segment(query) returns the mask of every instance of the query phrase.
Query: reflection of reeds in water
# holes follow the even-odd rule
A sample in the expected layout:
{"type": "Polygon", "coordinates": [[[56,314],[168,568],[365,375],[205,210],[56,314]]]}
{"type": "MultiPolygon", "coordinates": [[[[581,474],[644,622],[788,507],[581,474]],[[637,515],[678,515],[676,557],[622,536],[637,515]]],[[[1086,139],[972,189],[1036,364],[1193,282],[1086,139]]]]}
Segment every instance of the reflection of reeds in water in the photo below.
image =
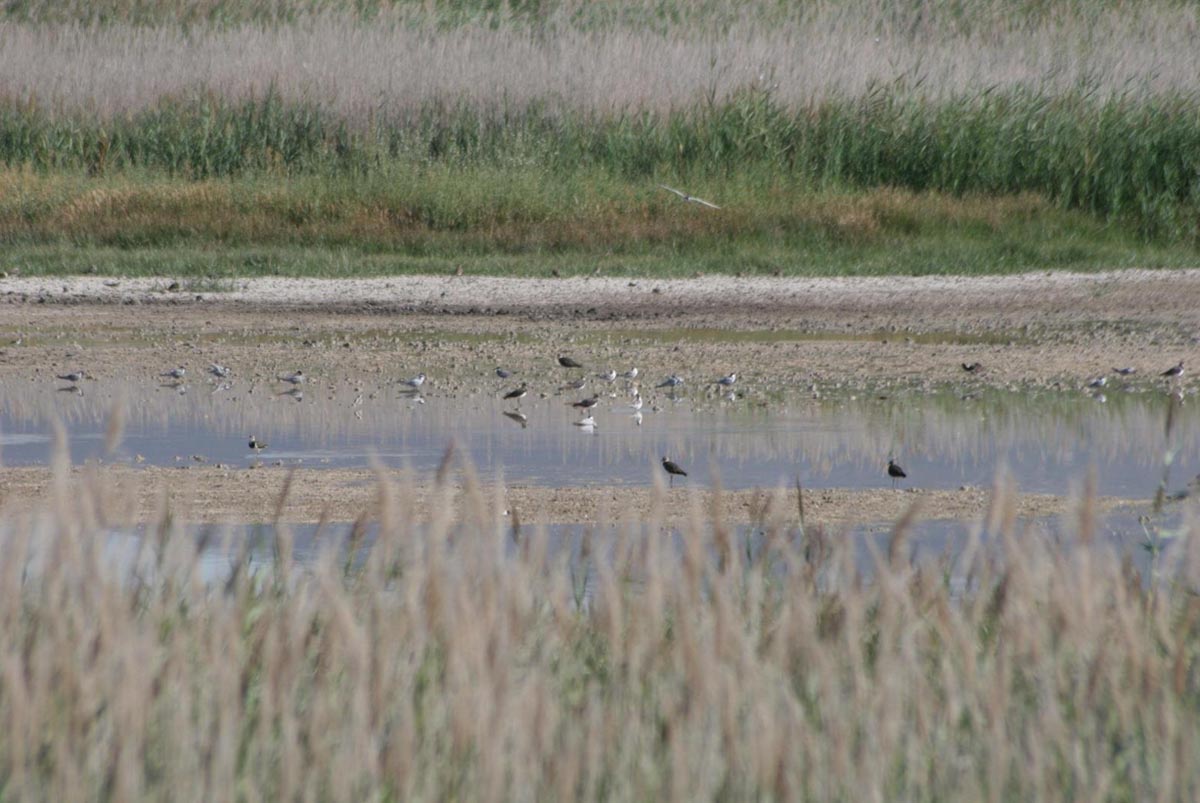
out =
{"type": "Polygon", "coordinates": [[[447,453],[442,502],[425,522],[413,520],[410,490],[379,483],[378,536],[364,562],[339,563],[331,553],[308,570],[294,565],[287,528],[278,528],[274,563],[254,570],[242,562],[223,584],[207,587],[198,580],[197,543],[177,531],[166,513],[143,541],[142,561],[120,575],[99,548],[110,492],[99,474],[75,487],[64,478],[52,503],[34,519],[4,518],[0,576],[0,722],[0,768],[8,795],[75,800],[99,789],[116,799],[242,796],[289,801],[311,791],[318,799],[932,799],[1043,798],[1196,799],[1200,775],[1200,675],[1195,670],[1200,624],[1190,589],[1200,580],[1200,544],[1189,538],[1153,606],[1143,583],[1104,550],[1048,548],[1015,525],[1013,500],[1001,482],[989,518],[991,543],[972,542],[946,563],[915,567],[905,558],[903,521],[864,582],[840,539],[794,530],[793,506],[778,503],[761,523],[762,548],[745,551],[712,510],[696,510],[679,546],[636,527],[619,528],[612,550],[587,549],[592,589],[583,597],[536,527],[514,531],[468,469],[447,453]]]}
{"type": "MultiPolygon", "coordinates": [[[[425,450],[433,460],[452,435],[482,464],[503,465],[514,457],[555,465],[632,466],[645,477],[651,460],[665,451],[695,465],[716,456],[728,477],[744,466],[777,461],[801,468],[810,479],[828,478],[838,467],[876,475],[888,453],[904,459],[920,458],[959,468],[983,463],[989,470],[996,460],[1059,465],[1088,459],[1156,470],[1162,461],[1164,397],[1153,393],[1112,394],[1108,405],[1075,394],[997,394],[967,403],[949,395],[919,396],[886,402],[783,401],[767,412],[746,404],[730,409],[691,409],[687,402],[645,415],[642,427],[636,427],[619,399],[597,411],[599,438],[584,437],[571,425],[573,413],[556,398],[526,404],[527,429],[508,426],[495,399],[474,396],[448,398],[431,391],[424,406],[386,387],[356,406],[361,391],[353,385],[309,389],[303,403],[272,394],[270,385],[236,384],[232,390],[210,393],[210,387],[198,382],[184,396],[151,388],[124,390],[125,429],[165,434],[185,425],[239,441],[252,432],[277,445],[284,439],[312,449],[372,448],[382,452],[425,450]]],[[[39,426],[50,409],[72,431],[107,427],[116,392],[102,383],[91,383],[84,397],[63,397],[43,385],[6,383],[1,400],[7,417],[19,424],[39,426]]],[[[1191,454],[1200,449],[1200,418],[1191,407],[1178,407],[1172,436],[1180,453],[1191,454]]],[[[777,479],[785,484],[796,469],[790,467],[777,479]]]]}

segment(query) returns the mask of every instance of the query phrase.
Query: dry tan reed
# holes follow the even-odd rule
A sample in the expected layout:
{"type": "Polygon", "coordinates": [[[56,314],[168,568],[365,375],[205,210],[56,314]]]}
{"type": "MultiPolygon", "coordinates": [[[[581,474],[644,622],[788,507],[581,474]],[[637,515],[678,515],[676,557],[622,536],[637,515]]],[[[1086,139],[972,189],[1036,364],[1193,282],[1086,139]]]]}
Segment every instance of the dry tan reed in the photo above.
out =
{"type": "Polygon", "coordinates": [[[926,3],[902,12],[891,2],[807,4],[783,17],[727,9],[727,25],[678,24],[583,27],[570,23],[577,10],[569,4],[539,30],[516,24],[467,23],[447,29],[403,13],[373,17],[368,24],[337,12],[306,17],[292,24],[206,27],[1,23],[0,34],[0,97],[35,98],[44,106],[114,115],[152,106],[165,97],[202,89],[230,99],[263,94],[271,87],[287,99],[314,99],[349,120],[404,113],[434,101],[462,99],[474,105],[522,108],[535,101],[600,113],[690,106],[701,98],[720,101],[749,86],[771,86],[780,102],[790,106],[833,96],[858,96],[876,85],[897,85],[929,97],[1020,87],[1051,91],[1090,87],[1100,96],[1127,92],[1194,91],[1200,60],[1195,41],[1200,22],[1195,6],[1161,3],[1119,7],[1108,12],[1047,14],[1035,19],[1010,14],[990,22],[982,11],[970,26],[926,3]]]}
{"type": "Polygon", "coordinates": [[[1193,537],[1173,550],[1176,563],[1151,583],[1099,546],[1045,543],[1014,521],[1011,490],[999,483],[983,533],[941,564],[914,566],[904,558],[905,522],[863,575],[843,539],[821,531],[799,532],[782,502],[752,545],[719,522],[720,508],[693,511],[691,527],[674,539],[653,518],[587,537],[570,571],[566,551],[536,528],[512,525],[470,470],[448,453],[442,504],[425,523],[409,519],[410,492],[380,473],[378,504],[356,527],[378,517],[380,533],[363,562],[342,562],[332,550],[311,566],[296,565],[287,528],[275,533],[273,564],[256,567],[244,558],[215,582],[202,580],[198,539],[179,532],[168,511],[141,537],[137,560],[118,561],[104,538],[104,476],[96,474],[75,487],[64,478],[48,511],[29,520],[4,519],[0,588],[0,778],[6,799],[335,800],[725,799],[960,800],[1184,800],[1200,794],[1199,605],[1191,591],[1200,576],[1200,551],[1193,537]]]}

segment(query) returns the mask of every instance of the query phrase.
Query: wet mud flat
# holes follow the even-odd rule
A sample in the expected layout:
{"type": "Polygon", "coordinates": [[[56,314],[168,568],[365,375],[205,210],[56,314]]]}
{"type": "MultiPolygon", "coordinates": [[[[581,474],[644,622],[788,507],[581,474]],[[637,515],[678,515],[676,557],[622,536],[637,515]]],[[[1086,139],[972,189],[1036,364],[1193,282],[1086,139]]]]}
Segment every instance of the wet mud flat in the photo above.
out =
{"type": "Polygon", "coordinates": [[[193,521],[352,520],[376,494],[377,469],[425,490],[451,442],[496,497],[496,504],[538,521],[567,523],[648,515],[657,503],[677,520],[709,508],[714,488],[725,489],[724,510],[737,521],[751,521],[771,498],[802,484],[812,516],[832,522],[893,520],[919,498],[924,517],[962,519],[983,516],[997,471],[1007,472],[1020,493],[1022,515],[1059,515],[1088,482],[1106,509],[1148,502],[1163,482],[1178,493],[1199,470],[1200,430],[1190,376],[1160,377],[1168,366],[1200,360],[1200,273],[1135,273],[993,279],[656,282],[424,279],[391,281],[240,283],[227,293],[177,294],[148,281],[39,283],[8,279],[0,292],[0,491],[5,509],[28,506],[51,491],[55,441],[61,437],[74,472],[96,472],[125,489],[143,518],[167,506],[193,521]],[[690,475],[659,497],[660,461],[667,454],[690,475]],[[895,490],[883,469],[894,457],[910,474],[895,490]],[[307,378],[300,388],[277,380],[299,369],[307,378]],[[502,395],[524,384],[528,394],[510,403],[502,395]],[[404,383],[420,372],[429,378],[418,390],[404,383]],[[561,355],[571,355],[583,368],[561,368],[561,355]],[[659,387],[672,375],[685,379],[679,387],[659,387]],[[74,371],[87,372],[78,382],[58,379],[74,371]],[[269,448],[248,449],[251,434],[269,448]],[[590,411],[571,406],[595,397],[590,411]],[[736,372],[732,387],[715,383],[736,372]]]}

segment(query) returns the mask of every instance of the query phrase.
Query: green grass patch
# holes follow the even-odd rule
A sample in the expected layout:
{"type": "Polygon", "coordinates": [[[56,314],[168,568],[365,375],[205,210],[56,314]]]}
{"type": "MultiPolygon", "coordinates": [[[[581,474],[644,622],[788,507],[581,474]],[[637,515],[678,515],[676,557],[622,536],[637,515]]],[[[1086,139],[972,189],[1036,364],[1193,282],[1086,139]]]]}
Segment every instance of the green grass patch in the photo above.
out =
{"type": "Polygon", "coordinates": [[[791,184],[767,184],[736,179],[692,189],[722,201],[721,211],[686,204],[649,182],[630,182],[583,170],[566,177],[530,170],[436,168],[358,181],[314,178],[187,181],[156,176],[85,178],[17,171],[0,174],[0,270],[25,275],[62,274],[157,275],[221,278],[250,274],[329,277],[454,272],[517,276],[570,275],[689,276],[712,273],[756,275],[908,275],[1009,273],[1046,269],[1091,270],[1130,267],[1175,267],[1196,265],[1196,251],[1187,244],[1146,240],[1133,225],[1107,225],[1084,213],[1060,209],[1038,196],[955,196],[894,190],[822,192],[791,184]]]}

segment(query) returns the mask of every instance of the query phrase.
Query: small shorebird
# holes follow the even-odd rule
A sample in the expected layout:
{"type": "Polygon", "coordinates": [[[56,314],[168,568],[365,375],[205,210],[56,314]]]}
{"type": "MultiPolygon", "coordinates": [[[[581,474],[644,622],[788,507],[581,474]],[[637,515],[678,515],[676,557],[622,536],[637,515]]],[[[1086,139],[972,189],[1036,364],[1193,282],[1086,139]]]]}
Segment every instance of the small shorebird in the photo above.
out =
{"type": "Polygon", "coordinates": [[[628,380],[632,380],[636,379],[639,373],[637,366],[631,368],[622,374],[622,377],[628,380]]]}
{"type": "Polygon", "coordinates": [[[1127,376],[1131,375],[1135,373],[1137,369],[1132,367],[1123,367],[1119,368],[1114,368],[1113,371],[1119,375],[1123,376],[1127,376]]]}
{"type": "Polygon", "coordinates": [[[519,404],[520,400],[527,394],[527,386],[523,383],[521,386],[508,392],[503,395],[503,400],[514,400],[519,404]]]}
{"type": "Polygon", "coordinates": [[[572,406],[576,408],[580,408],[585,410],[589,410],[595,407],[598,403],[598,397],[591,397],[573,403],[572,406]]]}
{"type": "Polygon", "coordinates": [[[504,369],[501,367],[496,367],[495,372],[497,376],[501,379],[506,379],[512,376],[512,372],[504,369]]]}
{"type": "Polygon", "coordinates": [[[268,444],[259,440],[254,436],[250,436],[248,446],[253,451],[260,452],[268,448],[268,444]]]}
{"type": "Polygon", "coordinates": [[[587,379],[581,377],[581,378],[565,384],[559,390],[572,390],[577,391],[582,389],[586,385],[587,379]]]}
{"type": "Polygon", "coordinates": [[[977,362],[970,363],[962,363],[961,366],[963,370],[969,373],[975,373],[981,371],[983,367],[981,363],[977,362]]]}
{"type": "Polygon", "coordinates": [[[73,371],[63,375],[56,375],[56,379],[74,383],[78,382],[87,377],[84,371],[73,371]]]}
{"type": "Polygon", "coordinates": [[[688,476],[686,471],[682,469],[679,465],[668,458],[664,456],[661,463],[663,468],[669,475],[671,487],[673,487],[673,480],[674,476],[688,476]]]}
{"type": "Polygon", "coordinates": [[[178,366],[160,374],[160,377],[180,380],[184,378],[186,373],[186,368],[183,366],[178,366]]]}
{"type": "Polygon", "coordinates": [[[889,458],[887,468],[887,473],[892,479],[894,489],[897,485],[898,480],[907,476],[906,472],[891,458],[889,458]]]}
{"type": "Polygon", "coordinates": [[[712,209],[721,209],[721,207],[709,201],[691,195],[663,184],[658,184],[660,188],[674,194],[686,202],[699,204],[712,209]]]}
{"type": "Polygon", "coordinates": [[[1181,360],[1177,365],[1173,366],[1160,374],[1161,376],[1173,378],[1180,377],[1184,374],[1184,364],[1181,360]]]}
{"type": "Polygon", "coordinates": [[[568,368],[583,368],[583,365],[571,357],[560,355],[558,358],[558,363],[561,367],[568,368]]]}
{"type": "Polygon", "coordinates": [[[672,374],[656,386],[658,388],[668,387],[669,388],[675,388],[684,384],[683,378],[677,375],[672,374]]]}
{"type": "Polygon", "coordinates": [[[231,373],[230,369],[217,363],[211,363],[209,369],[209,373],[219,378],[228,378],[231,373]]]}
{"type": "Polygon", "coordinates": [[[1108,376],[1101,376],[1096,378],[1095,378],[1088,382],[1087,387],[1097,389],[1106,387],[1108,383],[1108,376]]]}
{"type": "Polygon", "coordinates": [[[715,381],[714,384],[726,387],[730,387],[734,385],[737,380],[737,373],[732,373],[715,381]]]}
{"type": "Polygon", "coordinates": [[[277,375],[277,380],[296,386],[304,384],[306,380],[306,378],[302,371],[296,371],[289,374],[281,374],[277,375]]]}
{"type": "Polygon", "coordinates": [[[631,404],[631,408],[635,411],[640,411],[643,406],[643,402],[642,398],[639,394],[635,394],[633,400],[631,404]]]}
{"type": "Polygon", "coordinates": [[[426,382],[426,376],[423,372],[409,379],[401,381],[401,383],[415,390],[420,388],[426,382]]]}
{"type": "Polygon", "coordinates": [[[611,369],[606,372],[599,374],[597,374],[597,378],[603,379],[608,382],[614,382],[617,378],[617,372],[611,369]]]}

